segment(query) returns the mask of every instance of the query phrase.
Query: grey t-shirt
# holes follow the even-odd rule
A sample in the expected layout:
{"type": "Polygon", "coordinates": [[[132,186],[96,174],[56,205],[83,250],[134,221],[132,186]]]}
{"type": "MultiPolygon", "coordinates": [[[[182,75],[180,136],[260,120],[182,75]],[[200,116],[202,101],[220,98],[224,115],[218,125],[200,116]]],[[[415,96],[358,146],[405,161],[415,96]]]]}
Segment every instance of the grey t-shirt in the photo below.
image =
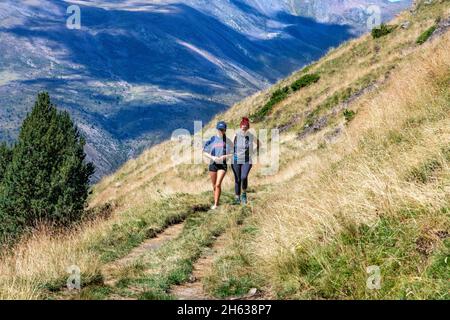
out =
{"type": "Polygon", "coordinates": [[[247,131],[245,134],[242,130],[237,132],[234,140],[234,151],[233,164],[239,164],[252,163],[252,157],[254,153],[254,144],[255,138],[253,134],[247,131]]]}

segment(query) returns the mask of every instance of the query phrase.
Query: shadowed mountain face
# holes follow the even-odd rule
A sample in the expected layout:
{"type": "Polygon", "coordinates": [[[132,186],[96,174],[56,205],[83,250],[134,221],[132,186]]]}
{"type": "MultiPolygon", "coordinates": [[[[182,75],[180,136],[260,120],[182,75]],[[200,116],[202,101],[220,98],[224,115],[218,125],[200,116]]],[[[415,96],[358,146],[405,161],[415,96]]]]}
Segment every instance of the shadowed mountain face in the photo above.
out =
{"type": "MultiPolygon", "coordinates": [[[[87,139],[87,153],[97,167],[97,178],[115,169],[128,158],[134,156],[147,147],[169,137],[173,129],[182,128],[192,129],[194,120],[207,121],[234,102],[265,87],[324,54],[327,50],[364,31],[366,18],[364,8],[369,1],[319,1],[283,0],[217,0],[159,1],[129,0],[87,1],[7,0],[0,3],[0,140],[14,141],[23,118],[31,107],[38,91],[47,90],[59,107],[69,110],[87,139]],[[75,3],[81,7],[81,30],[72,30],[66,27],[67,7],[75,3]],[[332,10],[340,16],[329,14],[332,10]]],[[[387,1],[370,1],[380,5],[385,20],[410,2],[391,4],[387,1]]]]}

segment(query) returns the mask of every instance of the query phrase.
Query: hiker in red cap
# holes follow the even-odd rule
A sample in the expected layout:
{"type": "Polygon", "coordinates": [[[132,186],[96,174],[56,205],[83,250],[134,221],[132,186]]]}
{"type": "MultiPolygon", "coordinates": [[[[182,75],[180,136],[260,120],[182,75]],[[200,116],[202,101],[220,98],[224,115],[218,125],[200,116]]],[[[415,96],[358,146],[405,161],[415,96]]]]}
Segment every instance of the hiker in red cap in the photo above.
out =
{"type": "Polygon", "coordinates": [[[253,134],[249,132],[250,126],[250,120],[245,116],[240,123],[240,129],[236,134],[234,140],[234,148],[232,168],[235,178],[235,204],[242,204],[246,205],[248,201],[247,197],[248,177],[253,165],[252,157],[254,153],[254,144],[256,143],[258,152],[259,150],[260,142],[253,134]]]}

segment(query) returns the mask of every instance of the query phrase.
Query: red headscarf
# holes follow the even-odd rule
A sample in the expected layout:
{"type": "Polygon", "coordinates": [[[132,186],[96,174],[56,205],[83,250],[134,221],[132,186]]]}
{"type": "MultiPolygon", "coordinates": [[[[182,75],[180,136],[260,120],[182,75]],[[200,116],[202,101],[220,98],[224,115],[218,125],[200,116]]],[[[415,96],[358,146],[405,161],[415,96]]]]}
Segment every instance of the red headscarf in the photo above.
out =
{"type": "Polygon", "coordinates": [[[250,121],[247,117],[243,117],[241,122],[240,124],[241,128],[242,126],[246,126],[246,127],[250,128],[250,121]]]}

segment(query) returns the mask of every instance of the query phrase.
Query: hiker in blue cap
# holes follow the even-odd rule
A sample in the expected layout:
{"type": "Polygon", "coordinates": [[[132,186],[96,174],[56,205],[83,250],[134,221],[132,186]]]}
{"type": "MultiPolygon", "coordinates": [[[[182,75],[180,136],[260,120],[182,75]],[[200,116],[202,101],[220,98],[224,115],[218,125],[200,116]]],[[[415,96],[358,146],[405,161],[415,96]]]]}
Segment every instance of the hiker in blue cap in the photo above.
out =
{"type": "Polygon", "coordinates": [[[219,121],[216,126],[217,134],[209,139],[206,143],[203,150],[206,157],[210,160],[209,171],[214,192],[214,205],[210,208],[214,210],[218,208],[222,189],[222,183],[228,170],[227,160],[233,156],[233,145],[231,140],[227,138],[226,134],[227,128],[227,124],[223,121],[219,121]]]}

